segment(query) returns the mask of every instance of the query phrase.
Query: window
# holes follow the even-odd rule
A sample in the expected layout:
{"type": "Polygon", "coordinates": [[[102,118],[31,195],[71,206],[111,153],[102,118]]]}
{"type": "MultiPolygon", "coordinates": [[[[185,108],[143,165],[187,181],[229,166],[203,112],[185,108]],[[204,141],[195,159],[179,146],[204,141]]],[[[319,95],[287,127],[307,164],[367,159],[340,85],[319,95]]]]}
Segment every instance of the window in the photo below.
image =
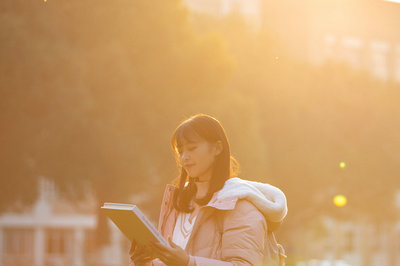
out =
{"type": "Polygon", "coordinates": [[[346,231],[345,238],[345,244],[344,242],[345,246],[344,247],[345,251],[349,252],[353,252],[354,250],[354,233],[352,231],[348,231],[347,233],[346,231]]]}
{"type": "MultiPolygon", "coordinates": [[[[396,47],[395,51],[394,64],[394,77],[395,81],[400,82],[400,44],[396,47]]],[[[399,190],[398,195],[399,195],[397,200],[396,201],[397,204],[400,209],[400,192],[399,190]]]]}
{"type": "Polygon", "coordinates": [[[395,243],[395,247],[397,247],[397,254],[400,254],[400,231],[399,229],[396,233],[395,243]]]}
{"type": "Polygon", "coordinates": [[[372,72],[373,75],[379,78],[386,79],[388,78],[388,68],[387,53],[389,49],[389,45],[387,43],[381,42],[374,42],[372,43],[371,44],[371,65],[370,65],[372,72]]]}
{"type": "Polygon", "coordinates": [[[46,232],[46,253],[51,254],[63,254],[72,252],[73,231],[68,229],[47,229],[46,232]]]}
{"type": "Polygon", "coordinates": [[[3,232],[4,240],[4,251],[6,255],[28,255],[33,254],[33,230],[25,228],[5,228],[3,232]]]}
{"type": "Polygon", "coordinates": [[[85,253],[90,253],[95,251],[96,246],[95,239],[96,241],[95,235],[95,231],[92,229],[86,229],[85,232],[85,243],[84,241],[85,249],[85,253]]]}
{"type": "Polygon", "coordinates": [[[332,34],[328,34],[324,36],[324,50],[325,48],[324,56],[328,59],[330,59],[335,58],[335,57],[337,53],[336,49],[337,43],[337,37],[332,34]]]}
{"type": "Polygon", "coordinates": [[[342,39],[342,59],[354,68],[359,69],[362,65],[361,58],[362,52],[361,54],[362,45],[362,41],[356,38],[352,37],[347,37],[342,39]]]}

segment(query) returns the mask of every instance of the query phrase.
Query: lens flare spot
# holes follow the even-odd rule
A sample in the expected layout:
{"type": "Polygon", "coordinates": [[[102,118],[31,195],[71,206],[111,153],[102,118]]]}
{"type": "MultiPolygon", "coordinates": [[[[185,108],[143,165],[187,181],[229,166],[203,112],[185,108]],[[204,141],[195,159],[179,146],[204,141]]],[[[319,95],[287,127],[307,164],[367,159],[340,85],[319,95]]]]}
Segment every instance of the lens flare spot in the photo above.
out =
{"type": "Polygon", "coordinates": [[[342,169],[346,168],[346,163],[344,162],[340,162],[339,167],[342,169]]]}
{"type": "Polygon", "coordinates": [[[346,205],[347,203],[347,198],[343,195],[336,195],[333,200],[334,205],[338,207],[342,207],[346,205]]]}

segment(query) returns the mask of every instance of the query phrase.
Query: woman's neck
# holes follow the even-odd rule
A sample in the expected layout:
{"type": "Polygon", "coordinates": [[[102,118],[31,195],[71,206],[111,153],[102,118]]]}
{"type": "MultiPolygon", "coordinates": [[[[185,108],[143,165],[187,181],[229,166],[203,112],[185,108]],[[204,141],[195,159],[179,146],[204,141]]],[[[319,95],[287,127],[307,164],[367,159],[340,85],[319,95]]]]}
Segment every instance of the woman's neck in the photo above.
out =
{"type": "Polygon", "coordinates": [[[196,196],[197,199],[203,198],[207,193],[208,192],[209,182],[207,181],[201,181],[199,182],[195,182],[197,187],[197,191],[196,196]]]}
{"type": "Polygon", "coordinates": [[[200,199],[206,196],[208,191],[209,185],[209,181],[211,180],[212,174],[212,168],[210,168],[204,173],[196,178],[195,178],[194,182],[196,183],[197,191],[196,195],[195,196],[196,199],[200,199]]]}

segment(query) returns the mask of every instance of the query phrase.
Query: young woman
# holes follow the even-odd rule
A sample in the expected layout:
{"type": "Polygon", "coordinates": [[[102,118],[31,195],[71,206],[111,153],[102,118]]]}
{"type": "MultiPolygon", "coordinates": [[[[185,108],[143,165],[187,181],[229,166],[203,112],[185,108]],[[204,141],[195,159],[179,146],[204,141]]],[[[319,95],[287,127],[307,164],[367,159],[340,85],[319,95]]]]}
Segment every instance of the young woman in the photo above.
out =
{"type": "Polygon", "coordinates": [[[257,182],[249,181],[235,177],[240,166],[230,153],[230,146],[225,131],[219,121],[209,115],[197,114],[182,122],[176,129],[171,140],[171,145],[180,170],[180,174],[176,185],[167,185],[162,202],[159,220],[158,229],[168,241],[171,246],[165,246],[159,243],[151,243],[146,246],[136,246],[133,241],[130,252],[131,260],[130,265],[260,265],[283,265],[284,253],[283,249],[275,240],[273,231],[277,229],[287,212],[286,198],[283,192],[274,186],[257,182]]]}

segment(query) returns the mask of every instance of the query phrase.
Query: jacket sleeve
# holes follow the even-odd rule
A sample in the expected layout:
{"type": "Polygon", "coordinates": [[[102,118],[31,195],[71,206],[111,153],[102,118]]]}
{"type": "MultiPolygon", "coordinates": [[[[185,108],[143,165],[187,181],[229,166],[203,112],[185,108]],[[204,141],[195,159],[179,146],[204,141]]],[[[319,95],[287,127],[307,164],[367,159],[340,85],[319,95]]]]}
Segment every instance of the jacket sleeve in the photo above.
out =
{"type": "Polygon", "coordinates": [[[237,266],[248,265],[259,265],[262,263],[264,252],[265,238],[267,230],[267,225],[264,217],[258,209],[253,204],[246,200],[239,200],[236,205],[235,209],[226,211],[224,218],[221,240],[221,260],[210,259],[202,257],[190,256],[189,265],[205,266],[209,266],[213,265],[218,266],[224,266],[233,265],[237,266]]]}

